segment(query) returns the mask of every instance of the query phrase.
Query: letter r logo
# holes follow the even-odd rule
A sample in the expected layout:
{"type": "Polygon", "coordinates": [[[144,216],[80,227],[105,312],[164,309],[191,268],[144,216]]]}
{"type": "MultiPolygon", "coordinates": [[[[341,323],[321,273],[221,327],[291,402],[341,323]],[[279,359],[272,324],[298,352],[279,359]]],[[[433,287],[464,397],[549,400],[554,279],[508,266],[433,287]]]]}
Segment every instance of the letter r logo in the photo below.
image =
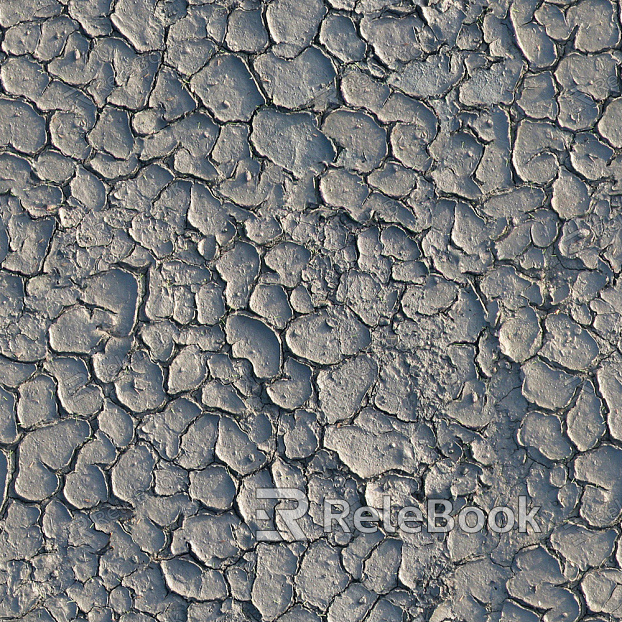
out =
{"type": "MultiPolygon", "coordinates": [[[[275,519],[277,515],[282,519],[293,538],[297,541],[304,541],[307,539],[304,533],[296,521],[306,514],[309,508],[309,502],[307,497],[302,491],[292,488],[258,488],[256,491],[256,499],[268,499],[293,500],[297,502],[297,507],[290,509],[275,507],[275,519]]],[[[256,533],[257,540],[279,541],[282,540],[281,534],[276,530],[258,530],[256,533]]],[[[267,520],[268,516],[264,510],[261,509],[256,512],[256,518],[260,520],[267,520]]]]}

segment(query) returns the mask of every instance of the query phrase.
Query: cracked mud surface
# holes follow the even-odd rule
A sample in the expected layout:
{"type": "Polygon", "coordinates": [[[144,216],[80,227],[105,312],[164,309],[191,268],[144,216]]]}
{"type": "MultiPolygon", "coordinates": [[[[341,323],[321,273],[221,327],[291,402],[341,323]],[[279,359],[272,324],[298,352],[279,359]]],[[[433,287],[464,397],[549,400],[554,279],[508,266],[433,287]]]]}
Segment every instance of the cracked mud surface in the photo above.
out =
{"type": "Polygon", "coordinates": [[[447,622],[606,622],[622,619],[622,284],[622,127],[620,6],[611,0],[440,0],[218,0],[0,0],[0,620],[113,622],[447,622]],[[423,507],[426,498],[451,499],[456,513],[465,505],[517,507],[519,495],[538,505],[541,532],[409,533],[384,529],[371,533],[322,530],[323,499],[382,509],[385,494],[400,507],[423,507]],[[307,539],[299,542],[278,522],[277,501],[255,497],[257,488],[298,488],[309,498],[310,510],[299,522],[307,539]],[[281,530],[283,541],[258,541],[267,523],[281,530]]]}

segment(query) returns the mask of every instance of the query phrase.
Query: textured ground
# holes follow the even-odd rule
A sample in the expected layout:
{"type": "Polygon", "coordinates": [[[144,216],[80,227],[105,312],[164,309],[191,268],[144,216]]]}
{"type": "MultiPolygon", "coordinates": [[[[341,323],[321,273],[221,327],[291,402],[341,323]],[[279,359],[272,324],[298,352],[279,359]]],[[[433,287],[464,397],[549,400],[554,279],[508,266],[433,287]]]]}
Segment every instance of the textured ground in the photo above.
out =
{"type": "Polygon", "coordinates": [[[440,0],[271,0],[0,0],[0,619],[54,622],[226,622],[415,622],[565,622],[622,620],[622,548],[618,547],[622,506],[622,206],[622,99],[620,95],[620,7],[610,0],[440,0]],[[327,497],[380,508],[385,494],[398,506],[422,506],[429,497],[482,507],[517,506],[520,494],[539,506],[542,532],[418,533],[323,533],[322,504],[327,497]],[[276,501],[256,499],[256,488],[297,487],[310,498],[310,511],[301,521],[307,541],[257,542],[256,531],[271,525],[276,501]]]}

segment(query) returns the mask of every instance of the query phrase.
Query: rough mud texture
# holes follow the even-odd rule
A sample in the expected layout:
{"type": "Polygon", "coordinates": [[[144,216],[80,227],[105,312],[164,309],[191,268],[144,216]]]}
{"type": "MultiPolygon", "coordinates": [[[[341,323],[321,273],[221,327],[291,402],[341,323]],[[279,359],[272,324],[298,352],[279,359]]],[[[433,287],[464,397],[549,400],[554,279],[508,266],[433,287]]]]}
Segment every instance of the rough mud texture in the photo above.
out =
{"type": "Polygon", "coordinates": [[[622,126],[620,6],[612,0],[270,0],[0,0],[0,620],[113,622],[446,622],[604,622],[622,619],[622,352],[622,126]],[[423,506],[426,498],[450,499],[455,506],[516,506],[521,494],[540,507],[541,533],[379,532],[323,533],[322,504],[327,497],[380,508],[385,494],[398,506],[423,506]],[[299,522],[308,539],[299,542],[274,519],[276,501],[255,498],[257,487],[299,488],[310,498],[310,512],[299,522]],[[258,541],[257,531],[276,524],[284,541],[258,541]]]}

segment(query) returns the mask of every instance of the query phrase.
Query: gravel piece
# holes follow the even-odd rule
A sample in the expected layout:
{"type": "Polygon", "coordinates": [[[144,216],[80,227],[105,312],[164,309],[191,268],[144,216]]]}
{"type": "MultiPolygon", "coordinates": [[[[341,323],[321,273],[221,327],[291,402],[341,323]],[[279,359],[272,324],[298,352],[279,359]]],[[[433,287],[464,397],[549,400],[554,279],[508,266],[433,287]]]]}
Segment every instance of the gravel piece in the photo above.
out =
{"type": "Polygon", "coordinates": [[[240,519],[232,513],[227,513],[217,516],[202,514],[188,517],[183,521],[183,525],[176,531],[170,548],[175,556],[190,551],[209,569],[220,569],[226,560],[241,553],[241,545],[245,535],[240,523],[240,519]]]}
{"type": "Polygon", "coordinates": [[[561,218],[570,219],[579,216],[583,216],[589,209],[589,191],[585,183],[576,176],[562,168],[558,176],[553,185],[553,195],[551,201],[551,205],[561,218]]]}
{"type": "Polygon", "coordinates": [[[240,475],[247,475],[260,469],[267,461],[265,454],[257,448],[255,444],[233,419],[227,418],[221,418],[219,426],[219,430],[218,441],[216,447],[216,454],[220,460],[224,462],[240,475]]]}
{"type": "Polygon", "coordinates": [[[89,135],[89,141],[96,149],[101,150],[118,159],[124,159],[128,158],[134,146],[134,142],[129,123],[129,116],[125,111],[112,107],[106,107],[103,111],[97,123],[89,135]]]}
{"type": "Polygon", "coordinates": [[[405,434],[397,430],[385,429],[381,435],[377,435],[378,425],[384,423],[383,416],[370,411],[364,414],[351,425],[343,425],[339,427],[329,427],[324,438],[324,446],[336,452],[344,463],[355,473],[361,477],[366,478],[374,477],[395,469],[403,470],[409,472],[415,469],[417,465],[417,457],[413,446],[405,434]]]}
{"type": "Polygon", "coordinates": [[[260,378],[270,378],[278,375],[281,365],[281,348],[279,339],[273,331],[261,321],[246,315],[236,314],[228,317],[225,330],[228,342],[232,347],[232,352],[235,357],[247,359],[251,362],[255,375],[260,378]]]}
{"type": "Polygon", "coordinates": [[[334,91],[334,80],[336,75],[333,66],[328,58],[316,47],[309,47],[302,52],[293,60],[282,59],[270,52],[259,57],[253,67],[260,77],[264,89],[275,105],[290,109],[298,109],[317,102],[327,100],[334,91]]]}
{"type": "Polygon", "coordinates": [[[134,412],[139,413],[154,409],[161,405],[165,398],[163,387],[163,376],[160,367],[152,362],[145,351],[137,351],[132,356],[129,368],[123,372],[115,383],[116,394],[120,402],[134,412]]]}
{"type": "Polygon", "coordinates": [[[142,420],[139,430],[140,435],[148,440],[163,459],[172,460],[178,456],[180,451],[180,437],[192,421],[199,417],[201,410],[196,404],[185,398],[180,398],[172,402],[161,412],[145,416],[142,420]]]}
{"type": "Polygon", "coordinates": [[[204,468],[212,463],[214,459],[215,444],[218,436],[218,418],[212,415],[205,414],[192,423],[183,435],[181,442],[181,452],[178,461],[179,465],[185,469],[200,469],[204,468]]]}
{"type": "Polygon", "coordinates": [[[572,449],[570,444],[565,438],[561,429],[561,423],[557,417],[543,415],[534,411],[528,415],[523,421],[519,434],[519,442],[526,447],[534,449],[546,458],[550,460],[563,460],[567,458],[571,455],[572,449]]]}
{"type": "Polygon", "coordinates": [[[559,161],[556,154],[565,151],[565,136],[562,131],[552,125],[542,122],[534,122],[526,120],[518,126],[513,157],[514,164],[519,174],[525,181],[544,184],[553,180],[558,169],[559,161]]]}
{"type": "Polygon", "coordinates": [[[190,482],[189,493],[192,498],[198,500],[209,509],[219,511],[230,509],[236,494],[236,485],[235,481],[221,465],[211,465],[204,469],[191,473],[190,482]]]}
{"type": "Polygon", "coordinates": [[[499,341],[502,352],[512,359],[518,362],[525,362],[538,352],[542,343],[542,332],[537,315],[530,307],[525,307],[518,310],[515,316],[505,321],[502,325],[499,332],[499,341]]]}
{"type": "Polygon", "coordinates": [[[284,378],[277,380],[267,387],[267,392],[271,400],[280,407],[290,410],[303,406],[312,394],[311,376],[312,372],[308,366],[301,363],[292,358],[288,358],[283,365],[284,378]]]}
{"type": "Polygon", "coordinates": [[[303,558],[296,579],[296,588],[303,596],[305,601],[321,610],[325,611],[336,595],[344,591],[349,582],[349,578],[346,572],[342,569],[337,552],[324,541],[320,541],[310,546],[303,558]]]}
{"type": "Polygon", "coordinates": [[[534,358],[522,366],[525,376],[523,383],[523,394],[525,398],[544,408],[552,409],[562,408],[568,404],[572,398],[579,381],[577,377],[551,367],[538,358],[534,358]]]}
{"type": "Polygon", "coordinates": [[[588,332],[565,315],[561,314],[546,318],[545,324],[547,332],[547,338],[541,351],[541,355],[546,357],[550,360],[571,369],[583,369],[590,366],[599,353],[598,345],[588,332]]]}
{"type": "Polygon", "coordinates": [[[376,379],[378,371],[376,363],[364,354],[349,360],[340,367],[333,370],[320,372],[317,381],[319,389],[319,403],[322,410],[325,414],[329,423],[333,424],[351,417],[360,410],[364,398],[376,379]]]}
{"type": "Polygon", "coordinates": [[[372,118],[367,115],[345,110],[337,110],[327,117],[322,128],[323,132],[341,148],[341,152],[337,159],[337,164],[355,172],[367,173],[378,167],[387,153],[386,140],[386,135],[383,129],[378,126],[372,118]]]}
{"type": "Polygon", "coordinates": [[[320,23],[326,12],[324,5],[320,0],[311,0],[301,6],[293,0],[276,0],[271,3],[266,11],[266,20],[271,38],[276,43],[275,48],[277,54],[285,58],[293,58],[311,43],[316,33],[320,23]]]}
{"type": "Polygon", "coordinates": [[[17,403],[17,416],[20,426],[27,428],[41,424],[50,423],[58,418],[58,411],[56,399],[56,385],[53,379],[47,375],[38,375],[23,384],[19,388],[19,399],[17,403]]]}
{"type": "Polygon", "coordinates": [[[167,387],[167,392],[173,394],[183,391],[191,391],[199,387],[205,379],[207,375],[207,368],[204,355],[200,351],[197,346],[188,346],[182,350],[171,363],[169,369],[169,373],[167,387]]]}
{"type": "Polygon", "coordinates": [[[464,75],[464,68],[461,60],[458,57],[440,53],[431,57],[425,61],[414,60],[407,64],[401,72],[396,74],[389,79],[389,84],[409,95],[419,98],[440,97],[446,94],[464,75]]]}
{"type": "Polygon", "coordinates": [[[322,22],[320,33],[320,42],[336,57],[343,62],[353,62],[362,60],[366,50],[366,44],[359,36],[352,21],[346,16],[330,13],[322,22]]]}
{"type": "Polygon", "coordinates": [[[252,599],[258,609],[266,620],[274,620],[290,606],[293,600],[294,591],[292,578],[297,569],[298,559],[296,554],[287,545],[273,544],[260,544],[258,548],[257,565],[257,573],[252,592],[252,599]]]}
{"type": "Polygon", "coordinates": [[[499,63],[494,64],[489,68],[476,70],[469,79],[464,82],[460,89],[459,94],[461,102],[467,106],[490,106],[502,103],[508,104],[513,101],[515,88],[523,68],[522,61],[506,60],[499,63]]]}
{"type": "Polygon", "coordinates": [[[332,162],[335,156],[334,148],[324,134],[319,131],[313,117],[307,113],[286,114],[270,109],[265,109],[258,112],[253,121],[253,130],[250,138],[257,150],[278,165],[300,177],[310,170],[320,172],[326,164],[332,162]],[[300,143],[300,147],[293,147],[300,143]]]}
{"type": "Polygon", "coordinates": [[[162,569],[167,588],[185,598],[191,598],[198,601],[206,601],[215,598],[226,598],[227,590],[223,574],[214,570],[204,570],[197,564],[190,560],[181,558],[175,558],[163,562],[162,569]]]}
{"type": "Polygon", "coordinates": [[[251,10],[235,9],[229,16],[227,29],[226,42],[230,49],[236,52],[261,52],[268,44],[268,35],[262,19],[262,13],[258,10],[251,10]]]}
{"type": "Polygon", "coordinates": [[[18,466],[15,487],[17,494],[29,501],[40,501],[52,495],[58,488],[60,480],[56,472],[69,465],[77,447],[85,441],[90,433],[90,427],[87,422],[70,419],[58,422],[46,427],[40,428],[31,432],[25,437],[20,449],[18,466]]]}
{"type": "Polygon", "coordinates": [[[553,77],[550,72],[543,72],[537,74],[525,76],[517,103],[520,108],[530,117],[536,119],[548,119],[552,120],[556,118],[560,107],[555,99],[555,85],[553,77]]]}
{"type": "Polygon", "coordinates": [[[369,330],[350,314],[324,311],[319,313],[302,317],[294,321],[286,331],[287,344],[295,355],[319,364],[328,365],[338,363],[343,355],[353,355],[370,344],[369,330]]]}
{"type": "Polygon", "coordinates": [[[191,83],[192,88],[202,100],[205,105],[219,121],[248,121],[255,109],[265,103],[263,98],[246,66],[236,55],[224,54],[215,57],[199,72],[192,78],[191,83]]]}
{"type": "Polygon", "coordinates": [[[252,287],[259,271],[259,257],[254,247],[246,243],[240,242],[221,257],[216,265],[218,271],[227,284],[225,295],[229,306],[235,309],[244,308],[248,302],[252,287]]]}
{"type": "Polygon", "coordinates": [[[40,150],[46,143],[45,121],[31,106],[23,102],[9,100],[1,97],[0,102],[0,110],[5,120],[0,131],[0,144],[4,147],[10,146],[23,153],[33,154],[40,150]]]}
{"type": "Polygon", "coordinates": [[[598,124],[599,133],[612,145],[616,148],[622,147],[622,134],[620,128],[620,123],[622,112],[622,99],[615,99],[610,102],[605,109],[601,118],[598,124]]]}
{"type": "Polygon", "coordinates": [[[258,284],[255,288],[249,302],[250,309],[255,313],[265,319],[277,329],[283,329],[287,324],[293,315],[286,293],[282,286],[278,285],[266,285],[258,284]]]}
{"type": "Polygon", "coordinates": [[[286,420],[289,424],[288,428],[283,437],[287,457],[296,459],[307,458],[313,455],[319,446],[317,419],[315,414],[302,410],[295,413],[293,419],[286,420]]]}

